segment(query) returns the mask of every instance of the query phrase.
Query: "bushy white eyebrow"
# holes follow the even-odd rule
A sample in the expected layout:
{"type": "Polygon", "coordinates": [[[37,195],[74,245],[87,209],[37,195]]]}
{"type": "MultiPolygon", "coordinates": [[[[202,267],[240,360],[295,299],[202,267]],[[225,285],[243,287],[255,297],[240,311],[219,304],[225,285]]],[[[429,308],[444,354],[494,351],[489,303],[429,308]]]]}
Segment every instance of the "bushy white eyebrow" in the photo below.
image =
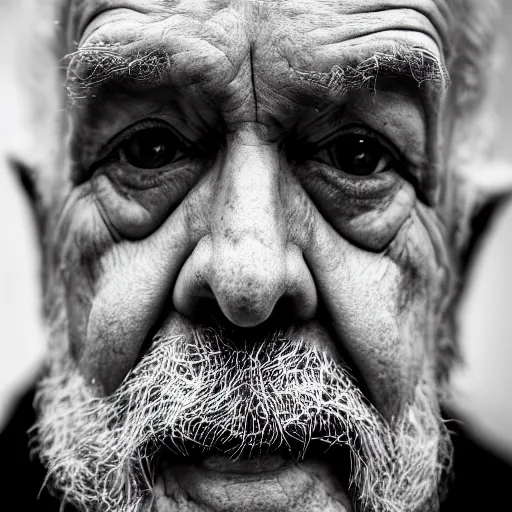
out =
{"type": "Polygon", "coordinates": [[[364,89],[375,90],[378,76],[406,76],[411,78],[419,85],[428,82],[440,83],[444,89],[450,85],[450,78],[445,66],[436,55],[422,47],[411,46],[402,44],[395,44],[387,52],[381,51],[353,66],[349,65],[344,66],[334,65],[329,72],[296,72],[301,79],[330,90],[335,94],[345,94],[353,90],[364,89]]]}
{"type": "Polygon", "coordinates": [[[121,50],[121,45],[117,44],[108,45],[104,44],[97,45],[80,48],[71,54],[65,56],[63,60],[67,68],[66,87],[69,99],[71,103],[89,96],[97,88],[101,85],[110,82],[136,82],[158,84],[164,75],[168,74],[170,66],[169,55],[162,50],[156,49],[146,52],[138,51],[134,53],[126,53],[121,50]]]}

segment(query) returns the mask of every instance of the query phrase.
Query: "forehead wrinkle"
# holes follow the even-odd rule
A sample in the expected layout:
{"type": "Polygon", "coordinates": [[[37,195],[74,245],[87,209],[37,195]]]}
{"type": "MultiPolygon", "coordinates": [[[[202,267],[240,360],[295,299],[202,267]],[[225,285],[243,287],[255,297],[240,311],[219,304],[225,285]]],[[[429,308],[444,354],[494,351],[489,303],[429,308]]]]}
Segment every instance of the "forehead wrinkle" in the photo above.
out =
{"type": "MultiPolygon", "coordinates": [[[[352,0],[324,0],[312,10],[310,0],[288,0],[284,2],[267,1],[263,3],[252,0],[237,2],[230,0],[206,0],[200,4],[201,10],[208,11],[231,6],[235,10],[247,8],[252,5],[289,14],[299,14],[303,13],[313,17],[317,14],[324,14],[323,19],[327,22],[326,14],[359,14],[407,9],[415,10],[429,20],[435,28],[440,37],[443,48],[449,52],[451,39],[450,34],[453,23],[453,12],[446,0],[373,0],[369,2],[363,2],[352,0]]],[[[75,27],[71,32],[75,35],[75,39],[82,34],[86,24],[103,11],[123,8],[146,14],[155,14],[159,12],[163,14],[186,10],[193,10],[198,14],[197,6],[187,6],[187,2],[179,0],[153,0],[149,2],[138,0],[72,0],[68,3],[72,12],[75,23],[69,23],[75,27]]]]}
{"type": "Polygon", "coordinates": [[[416,11],[427,19],[433,26],[438,35],[438,42],[441,49],[448,54],[451,50],[451,33],[453,22],[453,14],[445,0],[386,0],[378,2],[373,2],[369,5],[376,11],[403,9],[410,9],[416,11]]]}
{"type": "MultiPolygon", "coordinates": [[[[325,88],[326,82],[330,84],[332,92],[338,95],[356,88],[372,88],[379,73],[384,76],[391,71],[398,75],[409,75],[419,84],[426,82],[439,82],[445,87],[448,82],[448,76],[443,66],[426,50],[415,49],[404,58],[406,52],[402,51],[400,55],[390,41],[377,44],[370,44],[370,39],[363,37],[357,51],[352,51],[354,41],[349,41],[345,48],[340,48],[341,54],[338,63],[331,49],[329,52],[334,59],[328,58],[322,67],[322,58],[317,59],[315,51],[311,54],[313,58],[306,67],[300,64],[295,66],[278,50],[284,61],[288,60],[290,74],[282,77],[290,89],[304,89],[303,85],[294,82],[305,82],[325,88]],[[422,58],[426,69],[417,64],[422,58]],[[438,73],[434,73],[435,67],[433,63],[439,64],[438,73]],[[394,51],[396,59],[389,59],[394,51]],[[411,67],[413,56],[417,62],[411,67]],[[363,80],[354,80],[358,76],[363,80]],[[316,71],[323,71],[323,75],[316,71]],[[312,74],[307,74],[312,69],[312,74]]],[[[128,44],[119,43],[119,48],[114,43],[105,48],[93,48],[83,47],[70,58],[68,87],[72,95],[76,92],[86,97],[93,93],[96,87],[111,82],[133,83],[136,87],[145,85],[154,86],[167,84],[172,85],[176,75],[181,70],[186,72],[188,66],[192,66],[195,60],[191,54],[190,65],[185,58],[180,63],[180,70],[170,67],[170,57],[173,53],[173,38],[146,38],[144,33],[128,44]],[[91,62],[87,63],[83,56],[88,56],[91,62]]],[[[268,66],[263,62],[259,66],[263,80],[257,79],[259,96],[268,100],[273,100],[272,89],[263,93],[264,84],[270,79],[269,86],[276,81],[266,72],[268,66]]],[[[216,61],[210,59],[202,69],[198,69],[198,75],[207,73],[216,61]]],[[[213,87],[221,87],[224,73],[215,73],[213,87]]],[[[319,87],[309,87],[309,91],[319,93],[319,87]]],[[[314,49],[316,41],[309,41],[307,46],[314,49]]],[[[255,52],[257,57],[259,45],[256,41],[255,52]]],[[[202,51],[201,47],[197,47],[195,52],[202,51]]],[[[427,41],[427,47],[433,46],[427,41]]]]}
{"type": "Polygon", "coordinates": [[[383,11],[373,11],[369,13],[345,15],[334,19],[328,26],[316,27],[306,33],[316,46],[330,46],[346,42],[353,45],[356,40],[368,37],[381,37],[396,30],[405,34],[409,33],[422,34],[431,40],[437,48],[442,48],[442,43],[436,30],[432,23],[420,13],[411,9],[394,9],[383,11]]]}
{"type": "Polygon", "coordinates": [[[447,0],[374,0],[370,1],[350,0],[323,0],[320,6],[315,5],[315,11],[311,7],[310,0],[288,0],[278,8],[293,17],[304,16],[318,19],[320,28],[335,22],[337,17],[345,15],[368,15],[380,13],[390,13],[399,9],[415,11],[433,26],[435,34],[430,34],[445,51],[449,52],[451,48],[451,31],[453,23],[453,14],[447,3],[447,0]]]}
{"type": "Polygon", "coordinates": [[[94,19],[105,11],[117,9],[128,9],[143,14],[149,14],[164,7],[168,7],[179,3],[179,0],[152,0],[150,4],[136,0],[69,0],[65,5],[63,19],[68,37],[68,44],[79,41],[86,28],[94,19]]]}

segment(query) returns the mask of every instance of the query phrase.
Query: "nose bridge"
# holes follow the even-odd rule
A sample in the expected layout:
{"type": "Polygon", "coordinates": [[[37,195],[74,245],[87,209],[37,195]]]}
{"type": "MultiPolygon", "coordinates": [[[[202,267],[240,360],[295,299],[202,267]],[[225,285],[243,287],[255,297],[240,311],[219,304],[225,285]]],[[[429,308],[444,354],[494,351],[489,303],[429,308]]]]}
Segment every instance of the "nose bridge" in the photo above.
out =
{"type": "Polygon", "coordinates": [[[293,192],[287,189],[294,182],[286,174],[286,161],[280,157],[277,145],[261,143],[262,138],[251,132],[231,136],[223,159],[216,165],[216,170],[206,182],[210,206],[197,204],[196,207],[208,213],[206,221],[207,233],[199,241],[180,271],[173,292],[173,302],[177,312],[196,319],[207,317],[212,298],[228,321],[240,327],[255,327],[261,325],[276,311],[274,318],[285,326],[295,320],[305,321],[314,315],[317,302],[315,285],[297,242],[292,235],[298,229],[287,221],[292,217],[287,209],[292,203],[286,195],[293,192]],[[275,308],[281,298],[285,308],[275,308]],[[279,311],[286,312],[286,317],[278,318],[279,311]]]}
{"type": "Polygon", "coordinates": [[[236,136],[229,144],[228,153],[221,171],[214,201],[214,210],[212,232],[214,240],[218,245],[229,244],[236,245],[259,242],[266,247],[279,242],[283,222],[282,207],[279,189],[279,155],[274,145],[258,143],[255,135],[236,136]]]}
{"type": "Polygon", "coordinates": [[[271,313],[276,303],[286,290],[286,236],[283,206],[280,196],[279,183],[279,155],[274,145],[260,143],[255,135],[246,133],[234,137],[229,141],[227,155],[220,173],[215,195],[211,229],[212,237],[212,264],[210,268],[209,285],[222,311],[232,322],[244,327],[256,325],[265,320],[271,313]]]}

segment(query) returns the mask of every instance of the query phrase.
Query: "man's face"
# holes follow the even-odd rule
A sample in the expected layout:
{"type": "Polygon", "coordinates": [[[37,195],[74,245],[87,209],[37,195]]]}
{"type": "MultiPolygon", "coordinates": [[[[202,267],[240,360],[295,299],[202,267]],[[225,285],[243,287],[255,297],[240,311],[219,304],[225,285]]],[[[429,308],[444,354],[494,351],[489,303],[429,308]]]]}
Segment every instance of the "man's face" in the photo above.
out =
{"type": "Polygon", "coordinates": [[[71,502],[88,510],[227,511],[264,511],[437,510],[437,493],[450,455],[445,430],[439,418],[436,340],[451,280],[441,197],[446,197],[445,137],[450,123],[445,107],[447,79],[444,64],[450,44],[450,7],[445,0],[386,2],[324,1],[113,1],[74,1],[64,25],[68,38],[68,90],[70,98],[65,169],[55,180],[55,218],[49,238],[51,287],[48,300],[53,330],[52,368],[40,391],[39,449],[56,485],[71,502]]]}

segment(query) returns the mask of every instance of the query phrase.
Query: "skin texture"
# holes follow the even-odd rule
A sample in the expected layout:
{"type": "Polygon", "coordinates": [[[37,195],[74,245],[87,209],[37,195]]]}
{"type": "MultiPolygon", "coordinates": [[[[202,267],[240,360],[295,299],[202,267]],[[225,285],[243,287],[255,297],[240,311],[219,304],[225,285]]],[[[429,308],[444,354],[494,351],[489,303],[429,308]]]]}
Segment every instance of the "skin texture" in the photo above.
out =
{"type": "MultiPolygon", "coordinates": [[[[398,45],[422,49],[441,70],[450,56],[451,10],[446,1],[361,2],[351,1],[323,2],[162,2],[96,1],[73,2],[64,23],[68,55],[78,49],[78,59],[69,58],[71,78],[94,76],[79,51],[103,47],[123,55],[147,55],[153,48],[166,54],[168,70],[151,83],[131,81],[111,86],[101,80],[78,92],[69,81],[72,99],[66,128],[69,144],[63,155],[67,175],[56,178],[49,261],[57,303],[64,302],[70,353],[89,386],[104,397],[114,392],[139,359],[156,329],[185,330],[216,318],[250,337],[277,328],[290,331],[293,337],[350,366],[366,396],[390,423],[409,405],[420,380],[429,383],[431,399],[436,400],[435,342],[452,278],[450,244],[442,200],[446,200],[446,131],[451,125],[443,80],[416,80],[399,76],[383,77],[369,88],[337,91],[320,86],[311,73],[328,75],[336,66],[353,68],[378,54],[392,55],[398,45]],[[183,145],[175,160],[158,170],[135,169],[127,160],[110,158],[134,129],[165,126],[183,145]],[[370,176],[352,176],[332,155],[340,133],[373,134],[390,165],[370,176]]],[[[308,505],[286,502],[288,481],[266,489],[279,510],[349,510],[349,506],[321,465],[298,470],[305,480],[312,479],[320,489],[308,505]]],[[[268,510],[250,500],[259,483],[242,483],[233,492],[208,497],[210,505],[172,503],[159,494],[157,510],[235,510],[238,495],[255,510],[268,510]]],[[[200,487],[189,474],[190,488],[200,487]]]]}
{"type": "MultiPolygon", "coordinates": [[[[412,316],[429,315],[426,297],[415,293],[397,319],[401,290],[412,288],[402,283],[415,268],[428,283],[435,274],[434,244],[427,232],[440,230],[433,210],[417,215],[415,211],[425,207],[410,197],[414,193],[406,181],[395,175],[396,188],[407,188],[404,211],[387,222],[385,250],[376,253],[365,250],[365,237],[361,235],[360,248],[338,234],[318,209],[318,203],[334,209],[332,195],[344,195],[344,183],[319,191],[317,173],[329,174],[324,165],[308,162],[301,168],[286,160],[278,146],[294,125],[272,108],[279,99],[269,94],[287,77],[290,59],[295,68],[306,62],[313,70],[325,71],[345,56],[333,46],[356,45],[359,54],[369,56],[390,41],[380,22],[381,14],[348,14],[355,8],[341,3],[337,26],[348,17],[355,29],[331,35],[315,15],[308,24],[309,39],[291,45],[287,35],[299,33],[297,22],[291,15],[284,24],[281,9],[250,4],[216,7],[208,16],[190,6],[186,16],[173,14],[170,8],[143,15],[132,10],[107,10],[77,35],[83,46],[99,40],[119,37],[144,22],[143,44],[149,44],[164,32],[170,34],[168,43],[177,75],[207,76],[205,88],[224,119],[225,145],[211,161],[187,163],[194,183],[177,192],[166,182],[152,199],[155,210],[180,202],[174,196],[188,194],[172,211],[142,213],[136,197],[129,205],[117,205],[119,193],[107,170],[100,167],[68,200],[59,231],[68,267],[73,345],[84,372],[112,391],[135,361],[145,336],[171,293],[173,307],[184,316],[193,318],[200,297],[213,298],[229,321],[242,327],[254,327],[267,320],[280,299],[291,298],[293,321],[314,322],[319,296],[330,314],[336,331],[355,360],[378,401],[392,409],[391,397],[406,397],[418,376],[417,368],[426,348],[420,325],[408,327],[412,316]],[[158,229],[139,240],[115,242],[116,237],[130,236],[132,215],[160,216],[158,229]],[[90,263],[81,267],[72,260],[82,256],[77,233],[91,250],[90,263]],[[183,35],[197,38],[197,48],[180,48],[183,35]],[[263,14],[269,19],[260,30],[254,20],[263,14]],[[419,329],[417,336],[404,336],[406,329],[419,329]],[[74,312],[73,303],[83,302],[89,305],[74,312]],[[174,27],[180,24],[179,36],[172,37],[174,27]],[[200,30],[208,35],[202,39],[197,35],[200,30]]],[[[438,105],[424,104],[415,97],[379,92],[362,94],[353,116],[362,124],[366,122],[387,135],[401,149],[412,146],[408,159],[419,161],[428,159],[427,148],[436,145],[437,128],[424,121],[438,105]],[[405,120],[397,130],[388,120],[389,109],[405,120]]],[[[153,117],[172,115],[149,95],[142,108],[138,96],[105,94],[92,100],[92,109],[102,108],[103,116],[94,115],[94,130],[82,125],[83,109],[74,112],[76,131],[92,156],[110,139],[151,112],[153,117]]],[[[390,11],[385,18],[390,30],[421,21],[430,37],[419,31],[405,31],[403,37],[410,45],[421,44],[439,54],[435,40],[442,37],[417,10],[410,12],[390,11]]],[[[203,85],[179,86],[177,102],[195,104],[203,85]]],[[[197,120],[188,130],[207,133],[219,129],[197,120]]],[[[384,216],[394,205],[387,197],[374,207],[384,216]]],[[[355,224],[357,209],[346,205],[343,215],[355,224]]],[[[318,137],[314,126],[304,136],[318,137]]],[[[371,229],[371,220],[362,220],[363,228],[371,229]]],[[[143,203],[145,191],[136,191],[143,203]]]]}

